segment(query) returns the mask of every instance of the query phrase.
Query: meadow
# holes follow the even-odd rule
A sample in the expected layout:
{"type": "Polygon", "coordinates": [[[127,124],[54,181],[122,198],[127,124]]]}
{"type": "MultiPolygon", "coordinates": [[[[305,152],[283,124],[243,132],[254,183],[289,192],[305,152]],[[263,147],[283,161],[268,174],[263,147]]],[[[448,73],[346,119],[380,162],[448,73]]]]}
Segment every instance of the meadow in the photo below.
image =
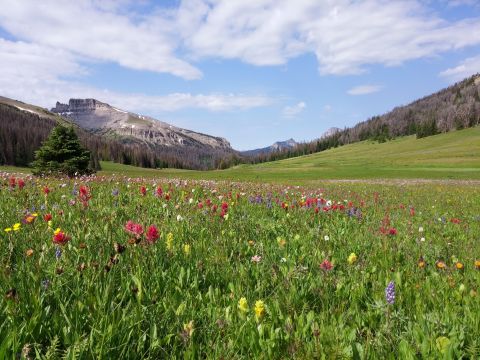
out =
{"type": "Polygon", "coordinates": [[[0,174],[0,358],[86,359],[93,358],[115,358],[308,359],[312,358],[345,359],[480,358],[480,188],[474,184],[425,183],[399,184],[320,182],[300,186],[224,181],[136,178],[116,175],[74,179],[32,178],[29,174],[15,176],[6,172],[0,174]]]}
{"type": "Polygon", "coordinates": [[[241,165],[224,170],[206,171],[195,171],[172,169],[152,170],[102,161],[102,170],[100,174],[108,175],[121,173],[133,177],[179,177],[187,179],[199,179],[284,183],[295,184],[307,184],[318,180],[335,179],[449,179],[480,179],[480,126],[418,139],[414,136],[402,137],[382,143],[368,141],[347,145],[310,155],[253,165],[241,165]]]}

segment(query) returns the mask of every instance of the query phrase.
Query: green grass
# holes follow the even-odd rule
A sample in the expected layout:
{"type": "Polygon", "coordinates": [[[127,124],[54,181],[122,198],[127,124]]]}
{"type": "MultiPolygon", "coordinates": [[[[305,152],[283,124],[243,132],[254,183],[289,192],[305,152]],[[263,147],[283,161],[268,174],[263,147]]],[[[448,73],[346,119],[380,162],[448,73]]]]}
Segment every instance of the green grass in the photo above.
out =
{"type": "Polygon", "coordinates": [[[155,179],[106,181],[102,177],[88,181],[83,203],[78,180],[27,179],[24,189],[11,188],[9,176],[1,176],[0,184],[0,359],[221,359],[478,359],[480,355],[480,271],[476,269],[475,260],[480,260],[480,188],[475,186],[422,185],[404,186],[328,183],[320,189],[257,184],[173,182],[155,179]],[[145,229],[153,224],[158,228],[158,239],[129,233],[123,228],[130,219],[145,229]],[[391,282],[396,285],[395,303],[386,303],[385,288],[391,282]],[[54,242],[54,231],[59,228],[71,238],[59,245],[54,242]],[[438,269],[436,261],[443,261],[446,269],[438,269]],[[157,186],[164,188],[162,196],[157,195],[157,186]],[[330,201],[346,208],[327,206],[330,201]],[[141,185],[146,187],[145,196],[140,195],[141,185]],[[44,218],[48,213],[52,216],[50,224],[44,218]],[[219,215],[223,205],[227,216],[219,215]],[[46,185],[50,190],[47,196],[43,190],[46,185]]]}
{"type": "Polygon", "coordinates": [[[480,127],[447,133],[421,139],[417,139],[413,136],[399,138],[385,143],[377,143],[368,141],[341,147],[310,155],[256,165],[241,165],[227,170],[209,171],[190,171],[170,169],[156,170],[149,170],[109,163],[102,163],[103,174],[121,173],[130,176],[140,176],[177,177],[195,179],[239,180],[278,182],[297,182],[302,183],[323,179],[414,179],[418,178],[431,179],[480,179],[480,127]]]}
{"type": "Polygon", "coordinates": [[[331,179],[480,179],[480,127],[477,127],[419,139],[414,136],[403,137],[384,143],[378,143],[367,141],[341,147],[310,155],[255,165],[242,165],[225,170],[205,171],[195,171],[172,169],[153,170],[101,161],[102,170],[99,175],[121,174],[131,177],[158,177],[195,179],[228,180],[289,183],[307,183],[318,180],[331,179]]]}

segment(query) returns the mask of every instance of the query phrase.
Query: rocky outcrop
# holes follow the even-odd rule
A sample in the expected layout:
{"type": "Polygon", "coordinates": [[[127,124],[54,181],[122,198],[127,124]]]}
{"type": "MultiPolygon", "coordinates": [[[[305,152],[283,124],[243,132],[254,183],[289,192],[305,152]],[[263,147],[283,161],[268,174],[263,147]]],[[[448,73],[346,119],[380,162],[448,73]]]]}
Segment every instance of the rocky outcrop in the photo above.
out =
{"type": "Polygon", "coordinates": [[[178,147],[209,148],[229,151],[233,151],[228,141],[224,138],[207,135],[176,127],[149,117],[128,112],[114,107],[95,99],[70,99],[68,105],[57,102],[55,107],[51,111],[62,115],[69,118],[82,127],[103,134],[109,134],[118,136],[126,141],[140,141],[155,146],[178,147]]]}

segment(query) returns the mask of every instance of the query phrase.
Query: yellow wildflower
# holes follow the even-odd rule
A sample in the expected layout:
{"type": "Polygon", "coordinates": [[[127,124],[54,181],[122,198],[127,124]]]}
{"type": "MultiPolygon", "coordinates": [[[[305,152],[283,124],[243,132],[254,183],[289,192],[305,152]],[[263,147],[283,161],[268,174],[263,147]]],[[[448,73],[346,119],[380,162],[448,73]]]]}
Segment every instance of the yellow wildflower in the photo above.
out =
{"type": "Polygon", "coordinates": [[[479,270],[480,270],[480,260],[475,260],[474,264],[476,269],[479,270]]]}
{"type": "Polygon", "coordinates": [[[21,226],[21,224],[19,223],[17,223],[13,225],[13,231],[19,231],[21,226]]]}
{"type": "Polygon", "coordinates": [[[352,253],[349,255],[347,260],[350,265],[354,264],[357,260],[357,255],[354,253],[352,253]]]}
{"type": "Polygon", "coordinates": [[[173,246],[173,235],[172,233],[168,233],[167,235],[166,244],[167,250],[172,250],[173,246]]]}
{"type": "Polygon", "coordinates": [[[8,227],[10,228],[5,228],[4,231],[7,232],[7,233],[12,231],[12,228],[8,227]]]}
{"type": "Polygon", "coordinates": [[[184,244],[183,249],[183,250],[185,254],[185,255],[189,256],[191,252],[191,246],[188,244],[184,244]]]}
{"type": "Polygon", "coordinates": [[[188,334],[188,337],[191,337],[193,333],[194,329],[194,321],[192,320],[188,323],[184,324],[184,331],[187,336],[188,334]]]}
{"type": "Polygon", "coordinates": [[[248,308],[248,303],[245,297],[243,297],[239,299],[238,304],[238,309],[239,309],[241,313],[247,313],[249,309],[248,308]]]}
{"type": "Polygon", "coordinates": [[[54,231],[54,235],[56,235],[62,231],[60,230],[62,229],[58,228],[54,231]]]}
{"type": "Polygon", "coordinates": [[[257,300],[255,304],[255,309],[254,307],[255,315],[255,316],[258,322],[265,314],[265,309],[264,302],[261,300],[257,300]]]}

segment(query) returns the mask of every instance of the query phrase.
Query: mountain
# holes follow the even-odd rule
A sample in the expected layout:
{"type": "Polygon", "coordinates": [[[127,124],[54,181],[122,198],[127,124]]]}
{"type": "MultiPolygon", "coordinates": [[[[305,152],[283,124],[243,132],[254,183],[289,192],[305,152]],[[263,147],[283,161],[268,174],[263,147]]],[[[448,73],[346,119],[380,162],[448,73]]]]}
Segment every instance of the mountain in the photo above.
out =
{"type": "Polygon", "coordinates": [[[98,134],[110,136],[114,137],[124,142],[140,142],[152,147],[176,147],[209,150],[218,150],[228,152],[233,151],[228,141],[224,138],[212,136],[176,127],[147,116],[138,115],[130,112],[119,109],[95,99],[70,99],[68,104],[62,104],[58,101],[55,107],[51,109],[52,112],[59,114],[73,121],[83,128],[90,130],[98,134]]]}
{"type": "Polygon", "coordinates": [[[480,124],[480,74],[476,74],[437,92],[417,100],[409,104],[397,107],[382,115],[372,117],[351,127],[340,130],[336,129],[329,134],[325,134],[321,137],[309,142],[299,144],[289,152],[279,151],[271,152],[267,156],[260,154],[254,158],[250,158],[249,162],[257,163],[277,160],[320,152],[332,148],[368,140],[371,141],[382,142],[409,135],[416,135],[417,139],[442,133],[474,127],[480,124]]]}
{"type": "Polygon", "coordinates": [[[335,134],[340,131],[341,131],[341,129],[336,127],[331,127],[322,134],[319,139],[321,139],[326,138],[335,134]]]}
{"type": "Polygon", "coordinates": [[[157,127],[155,120],[128,113],[95,100],[74,102],[67,105],[57,104],[55,112],[30,104],[0,96],[0,165],[27,166],[33,161],[34,153],[48,136],[53,127],[59,124],[73,126],[83,146],[89,149],[92,155],[91,164],[94,168],[99,168],[99,161],[102,160],[148,168],[180,168],[204,170],[215,168],[224,168],[238,161],[237,154],[224,139],[209,136],[178,128],[162,123],[157,127]],[[83,121],[73,121],[74,114],[83,121]],[[119,131],[115,126],[107,127],[111,123],[118,125],[119,131]],[[130,114],[127,118],[123,114],[130,114]]]}
{"type": "Polygon", "coordinates": [[[281,151],[293,148],[298,144],[293,138],[283,141],[279,141],[267,147],[251,150],[241,152],[241,154],[248,157],[253,156],[272,153],[272,152],[281,151]]]}

